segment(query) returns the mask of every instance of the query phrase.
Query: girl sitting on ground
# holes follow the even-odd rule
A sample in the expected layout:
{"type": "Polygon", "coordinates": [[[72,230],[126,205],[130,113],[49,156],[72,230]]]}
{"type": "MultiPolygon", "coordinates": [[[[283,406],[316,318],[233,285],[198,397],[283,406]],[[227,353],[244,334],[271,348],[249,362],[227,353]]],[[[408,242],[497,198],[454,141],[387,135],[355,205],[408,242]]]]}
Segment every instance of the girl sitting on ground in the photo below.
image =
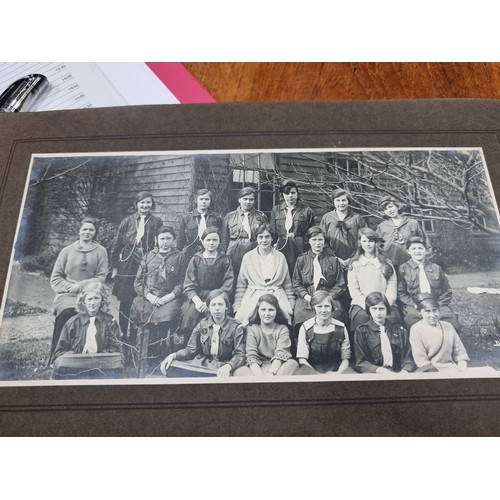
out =
{"type": "Polygon", "coordinates": [[[419,372],[451,370],[464,371],[467,367],[468,356],[465,348],[460,338],[452,324],[446,321],[439,321],[440,309],[438,301],[431,295],[422,295],[418,304],[418,309],[422,317],[420,321],[414,324],[410,331],[410,341],[415,362],[419,372]]]}
{"type": "Polygon", "coordinates": [[[247,329],[246,352],[246,361],[248,366],[239,369],[236,375],[245,376],[271,376],[292,375],[298,368],[297,362],[293,359],[290,351],[291,341],[286,319],[279,305],[277,298],[272,294],[265,294],[259,298],[254,312],[250,319],[250,324],[247,329]]]}
{"type": "Polygon", "coordinates": [[[304,322],[300,328],[297,349],[297,356],[300,368],[295,375],[309,375],[329,373],[342,373],[352,371],[349,367],[349,360],[351,351],[348,333],[344,324],[331,316],[334,305],[332,296],[326,291],[318,291],[312,296],[311,304],[315,311],[315,317],[304,322]]]}
{"type": "Polygon", "coordinates": [[[54,354],[55,356],[53,378],[91,378],[92,371],[97,378],[109,371],[108,376],[120,375],[122,368],[120,330],[117,321],[108,313],[109,309],[108,293],[105,285],[99,282],[92,282],[85,287],[78,297],[76,307],[78,314],[69,319],[64,326],[54,354]],[[117,355],[101,358],[95,355],[104,353],[113,353],[117,355]]]}
{"type": "Polygon", "coordinates": [[[390,307],[386,297],[381,292],[373,292],[368,294],[365,301],[366,311],[370,316],[370,320],[356,329],[354,336],[354,347],[356,363],[355,368],[360,373],[383,373],[388,374],[394,372],[414,372],[415,366],[412,357],[408,333],[403,327],[389,321],[387,317],[390,307]]]}
{"type": "Polygon", "coordinates": [[[227,315],[230,305],[227,293],[219,288],[210,292],[206,300],[206,305],[209,315],[198,323],[194,329],[185,348],[169,355],[162,362],[160,368],[162,373],[167,376],[208,376],[227,377],[233,375],[238,368],[242,367],[245,361],[245,328],[236,320],[227,315]],[[174,367],[170,367],[175,360],[174,367]]]}

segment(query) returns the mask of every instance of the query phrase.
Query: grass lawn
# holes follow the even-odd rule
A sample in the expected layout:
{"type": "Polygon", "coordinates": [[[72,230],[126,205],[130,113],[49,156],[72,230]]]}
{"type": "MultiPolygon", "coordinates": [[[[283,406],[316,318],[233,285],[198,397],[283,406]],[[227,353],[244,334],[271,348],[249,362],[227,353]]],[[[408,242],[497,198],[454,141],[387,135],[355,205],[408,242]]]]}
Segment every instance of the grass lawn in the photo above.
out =
{"type": "Polygon", "coordinates": [[[469,293],[466,289],[455,289],[451,306],[458,315],[463,327],[462,331],[460,335],[470,359],[470,366],[490,366],[496,369],[500,369],[500,346],[495,347],[495,340],[500,341],[500,329],[496,329],[494,325],[494,319],[500,319],[500,295],[492,295],[484,294],[478,295],[469,293]]]}
{"type": "Polygon", "coordinates": [[[21,316],[3,318],[2,327],[0,331],[0,380],[48,380],[51,376],[51,370],[46,370],[45,366],[47,362],[51,342],[54,317],[49,311],[42,314],[29,314],[21,316]]]}

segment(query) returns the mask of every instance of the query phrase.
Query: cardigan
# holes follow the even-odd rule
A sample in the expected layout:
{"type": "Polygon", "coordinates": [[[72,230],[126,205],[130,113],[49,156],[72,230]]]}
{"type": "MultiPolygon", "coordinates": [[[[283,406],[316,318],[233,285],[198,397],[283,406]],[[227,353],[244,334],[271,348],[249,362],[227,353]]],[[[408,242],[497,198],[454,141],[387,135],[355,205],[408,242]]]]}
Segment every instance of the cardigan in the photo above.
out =
{"type": "Polygon", "coordinates": [[[78,241],[62,249],[57,258],[51,275],[50,282],[51,288],[56,294],[53,306],[53,312],[57,317],[64,309],[71,308],[75,308],[78,293],[70,293],[69,290],[72,285],[76,283],[80,284],[80,292],[88,284],[94,282],[104,282],[108,273],[108,261],[107,252],[105,248],[95,241],[89,249],[84,248],[79,241],[78,241]]]}
{"type": "Polygon", "coordinates": [[[396,302],[397,296],[397,276],[395,270],[391,263],[393,272],[387,281],[382,272],[382,264],[378,258],[368,259],[363,253],[357,261],[352,261],[347,274],[348,288],[352,300],[351,304],[359,306],[364,309],[366,296],[370,293],[377,291],[385,295],[391,307],[396,302]]]}
{"type": "Polygon", "coordinates": [[[263,295],[267,293],[273,293],[277,298],[281,308],[285,315],[287,320],[291,320],[295,298],[292,289],[291,280],[289,274],[286,260],[282,253],[274,249],[271,250],[271,254],[268,258],[274,258],[274,274],[266,283],[260,271],[258,247],[244,255],[236,287],[234,306],[236,313],[235,317],[244,324],[248,324],[248,319],[254,312],[258,299],[263,295]]]}
{"type": "Polygon", "coordinates": [[[414,361],[419,368],[431,364],[438,370],[443,370],[455,367],[458,361],[469,361],[469,357],[463,344],[455,329],[449,322],[439,320],[437,328],[421,320],[411,327],[410,334],[410,341],[412,349],[414,361]]]}

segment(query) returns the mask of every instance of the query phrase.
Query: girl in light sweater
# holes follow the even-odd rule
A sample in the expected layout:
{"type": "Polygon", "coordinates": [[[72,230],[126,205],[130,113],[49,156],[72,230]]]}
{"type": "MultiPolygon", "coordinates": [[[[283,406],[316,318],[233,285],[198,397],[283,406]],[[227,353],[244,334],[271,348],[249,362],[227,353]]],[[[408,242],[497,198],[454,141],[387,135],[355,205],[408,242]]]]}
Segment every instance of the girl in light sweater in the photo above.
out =
{"type": "Polygon", "coordinates": [[[248,366],[240,368],[235,375],[243,376],[260,376],[291,375],[299,368],[296,361],[292,359],[291,350],[291,341],[286,319],[275,296],[271,294],[265,294],[259,298],[255,311],[250,319],[250,325],[247,330],[246,349],[246,362],[248,366]]]}
{"type": "Polygon", "coordinates": [[[352,300],[349,313],[351,324],[351,331],[355,331],[357,327],[370,320],[365,308],[365,300],[367,295],[376,291],[381,293],[386,297],[391,308],[389,315],[392,322],[401,323],[401,319],[395,303],[397,298],[397,278],[394,266],[379,247],[380,239],[372,229],[368,228],[359,229],[358,248],[349,265],[347,277],[349,292],[352,300]]]}

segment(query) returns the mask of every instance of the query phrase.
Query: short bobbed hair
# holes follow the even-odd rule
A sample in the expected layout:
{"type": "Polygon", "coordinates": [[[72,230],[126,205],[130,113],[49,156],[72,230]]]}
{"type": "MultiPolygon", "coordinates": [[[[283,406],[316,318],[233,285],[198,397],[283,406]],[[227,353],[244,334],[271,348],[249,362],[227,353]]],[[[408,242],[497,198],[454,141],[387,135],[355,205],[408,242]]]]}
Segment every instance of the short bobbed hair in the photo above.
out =
{"type": "Polygon", "coordinates": [[[268,231],[272,236],[272,229],[270,224],[268,223],[261,223],[256,230],[256,236],[263,233],[263,232],[268,231]]]}
{"type": "Polygon", "coordinates": [[[87,311],[84,302],[87,295],[92,292],[96,292],[100,294],[102,299],[100,310],[104,312],[108,312],[110,304],[108,299],[109,291],[103,283],[99,282],[92,282],[85,286],[83,290],[79,294],[77,298],[76,310],[81,313],[87,311]]]}
{"type": "Polygon", "coordinates": [[[288,194],[290,193],[292,189],[296,189],[297,193],[297,200],[300,200],[300,194],[299,189],[296,182],[294,180],[290,179],[285,179],[281,182],[279,190],[281,194],[288,194]]]}
{"type": "Polygon", "coordinates": [[[211,201],[213,200],[213,194],[211,190],[207,188],[204,188],[197,190],[194,195],[194,201],[196,205],[197,198],[204,195],[208,195],[209,196],[211,201]]]}
{"type": "Polygon", "coordinates": [[[320,226],[314,226],[310,228],[306,231],[305,238],[307,243],[311,238],[315,237],[320,234],[324,236],[326,240],[326,236],[320,226]]]}
{"type": "Polygon", "coordinates": [[[98,234],[100,226],[100,225],[99,221],[95,218],[94,217],[86,216],[81,220],[79,228],[81,229],[84,224],[88,223],[93,225],[96,232],[95,231],[94,239],[97,234],[98,234]]]}
{"type": "Polygon", "coordinates": [[[279,302],[276,296],[272,294],[263,294],[258,300],[255,308],[252,314],[249,319],[249,324],[261,324],[261,320],[258,312],[260,305],[264,302],[269,304],[276,309],[276,313],[275,322],[279,324],[287,325],[288,322],[279,304],[279,302]]]}
{"type": "Polygon", "coordinates": [[[416,301],[417,309],[417,310],[421,311],[423,309],[427,307],[431,307],[435,308],[440,309],[437,299],[430,294],[419,294],[416,301]]]}
{"type": "Polygon", "coordinates": [[[203,241],[209,234],[216,233],[219,237],[220,240],[220,232],[218,228],[214,226],[209,226],[203,231],[200,237],[201,240],[203,241]]]}
{"type": "Polygon", "coordinates": [[[154,196],[149,192],[147,191],[142,191],[138,193],[137,193],[134,199],[133,205],[135,210],[136,209],[139,202],[147,198],[151,198],[152,200],[152,209],[153,211],[156,207],[154,196]]]}
{"type": "Polygon", "coordinates": [[[239,191],[237,196],[238,200],[246,196],[248,196],[253,195],[255,199],[256,195],[256,193],[254,189],[251,187],[244,187],[239,191]]]}
{"type": "Polygon", "coordinates": [[[331,198],[332,202],[337,198],[342,197],[340,196],[345,196],[349,199],[348,193],[343,189],[341,188],[337,188],[339,189],[335,189],[331,194],[331,198]]]}
{"type": "Polygon", "coordinates": [[[310,303],[313,308],[317,305],[321,303],[326,299],[328,299],[332,307],[332,309],[335,309],[335,305],[334,301],[332,297],[328,292],[324,290],[320,290],[320,291],[315,292],[312,297],[310,303]]]}
{"type": "Polygon", "coordinates": [[[381,198],[379,202],[379,206],[382,211],[384,211],[388,205],[393,204],[399,209],[400,209],[401,203],[392,196],[386,196],[381,198]]]}
{"type": "Polygon", "coordinates": [[[175,240],[176,238],[176,234],[174,229],[170,226],[169,226],[163,225],[158,232],[158,236],[162,234],[168,233],[172,235],[175,240]]]}
{"type": "Polygon", "coordinates": [[[389,315],[391,307],[385,295],[380,292],[371,292],[366,296],[365,303],[365,310],[369,317],[371,318],[370,312],[370,308],[381,303],[384,304],[387,312],[389,315]]]}
{"type": "Polygon", "coordinates": [[[205,303],[206,303],[207,307],[209,307],[212,300],[221,296],[224,300],[228,311],[230,308],[230,303],[229,298],[227,293],[221,289],[216,289],[211,291],[208,295],[205,303]]]}

